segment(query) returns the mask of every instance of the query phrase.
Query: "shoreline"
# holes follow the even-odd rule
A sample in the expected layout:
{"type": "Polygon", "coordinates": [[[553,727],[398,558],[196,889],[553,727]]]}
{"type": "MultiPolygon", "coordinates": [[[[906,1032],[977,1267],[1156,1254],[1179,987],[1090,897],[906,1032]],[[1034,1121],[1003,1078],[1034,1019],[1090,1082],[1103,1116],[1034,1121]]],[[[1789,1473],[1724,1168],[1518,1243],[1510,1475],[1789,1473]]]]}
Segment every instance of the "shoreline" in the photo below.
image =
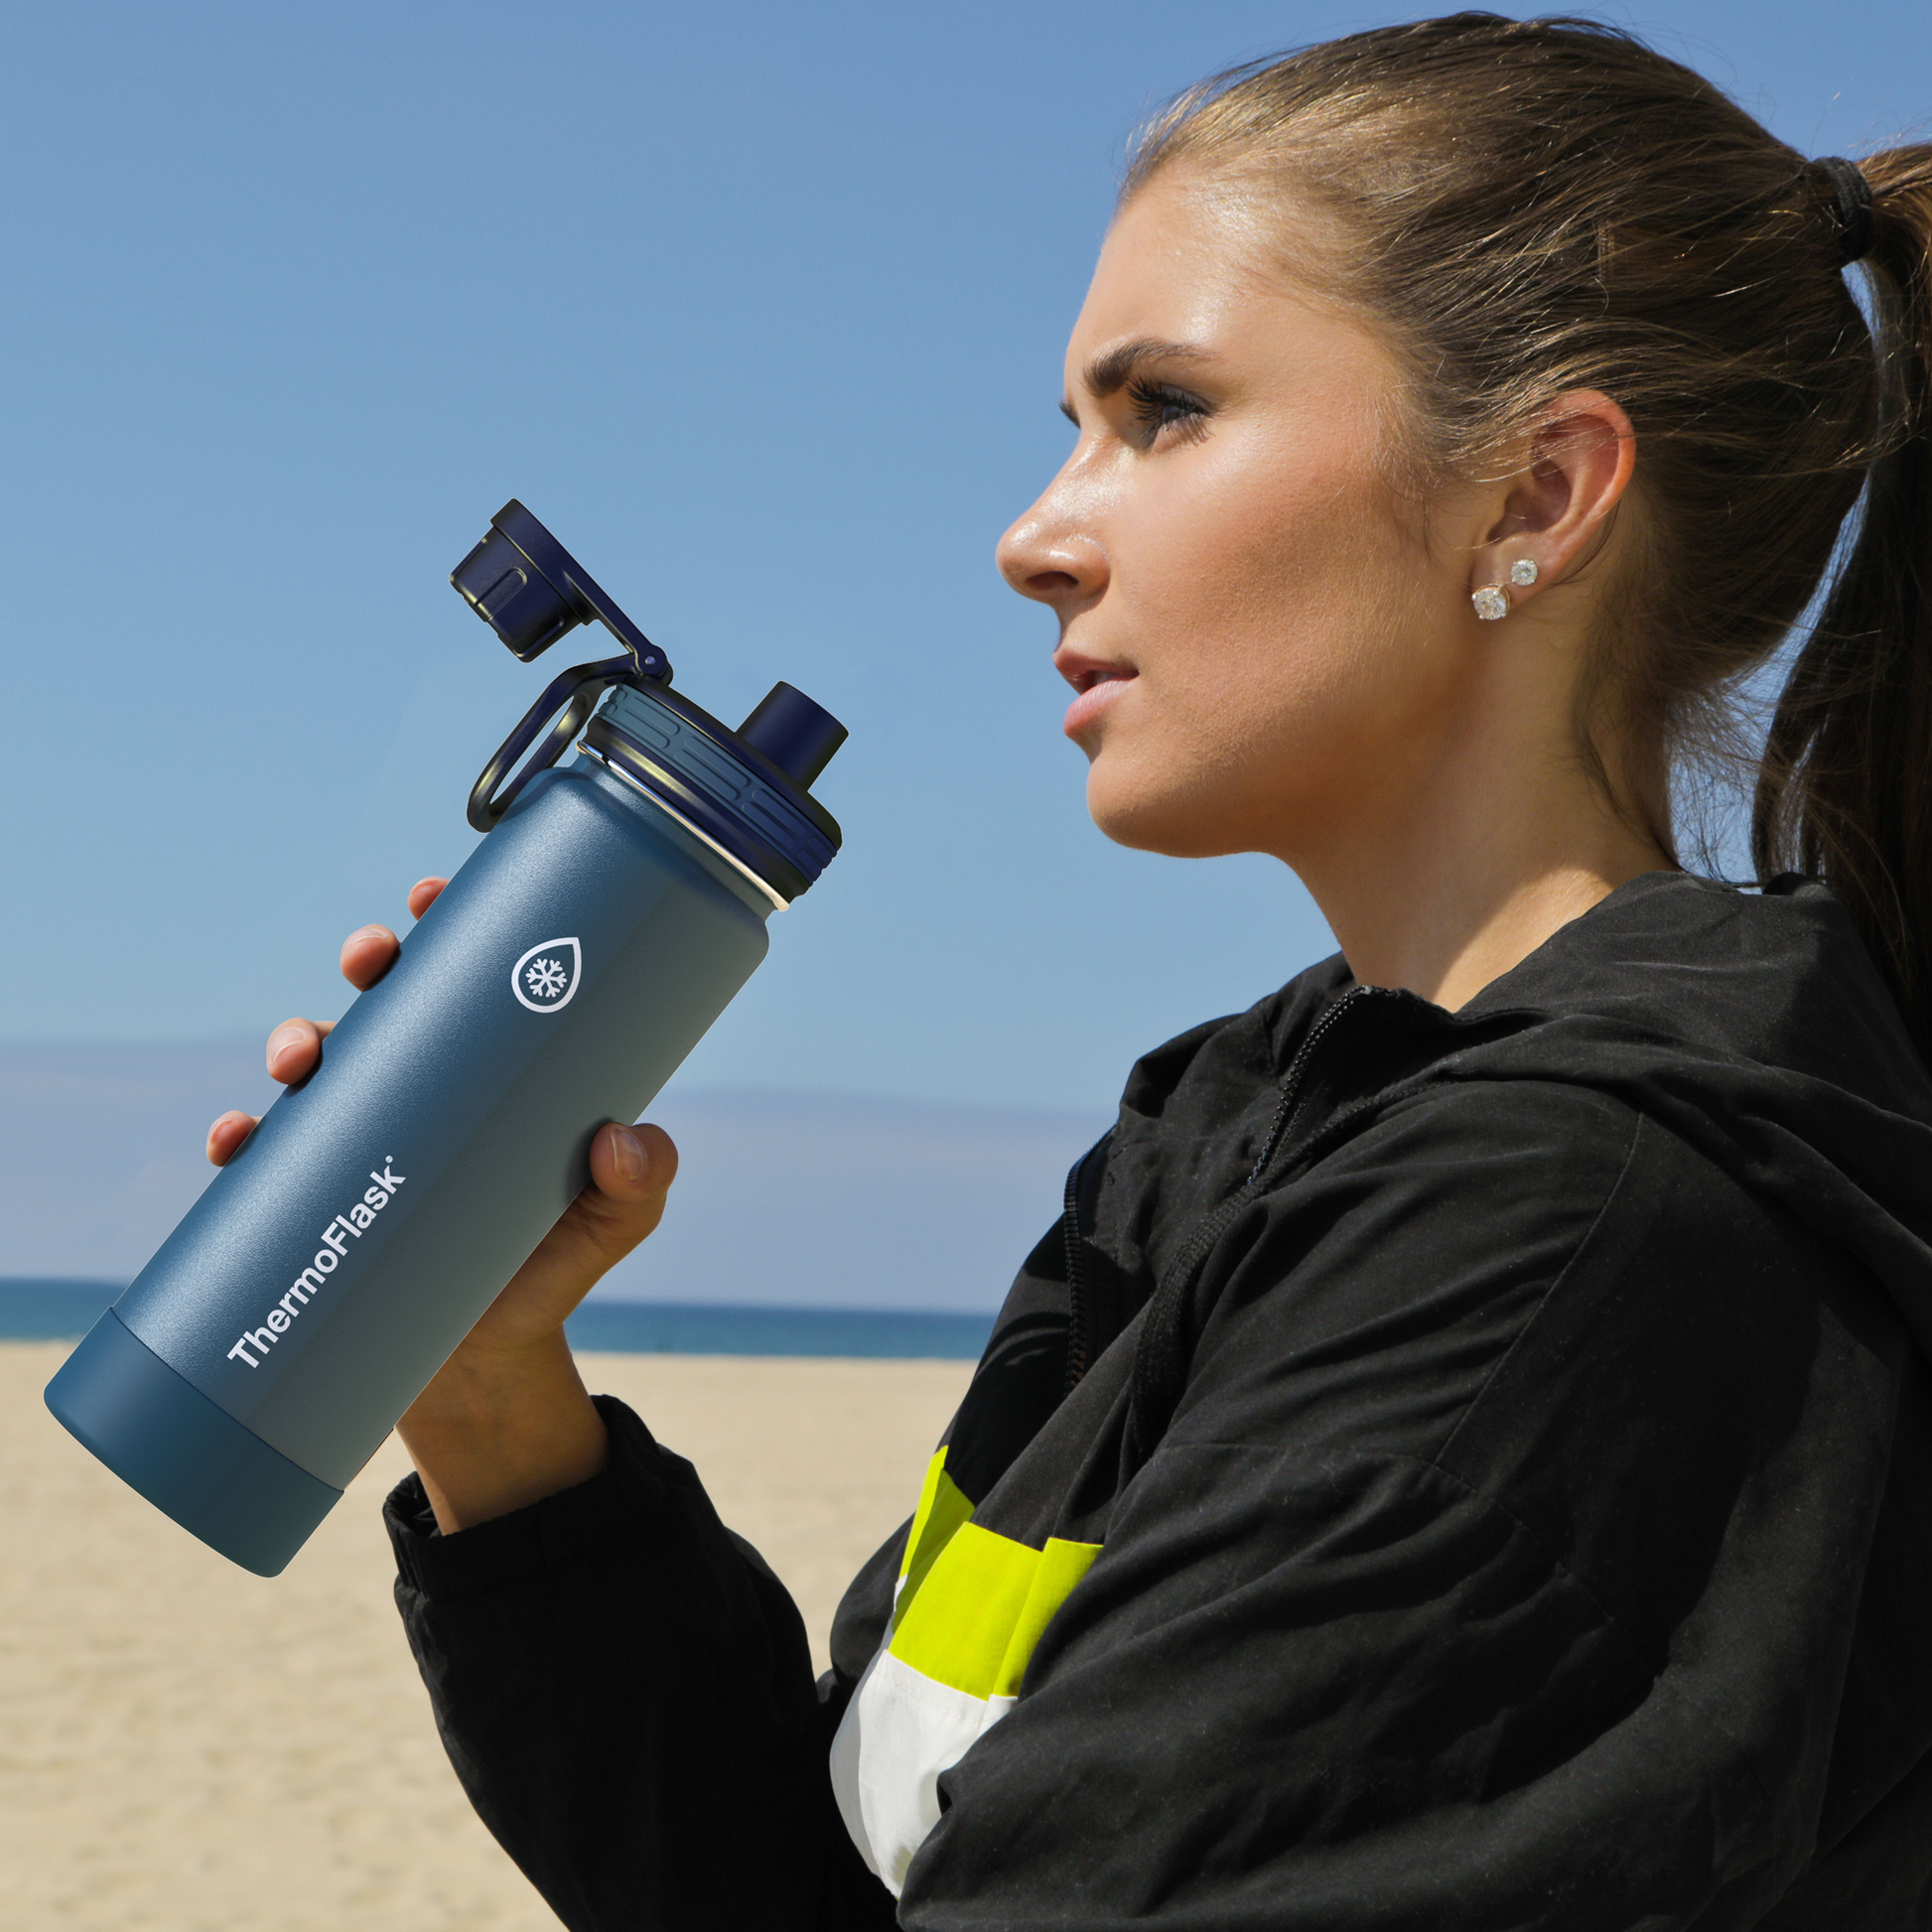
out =
{"type": "MultiPolygon", "coordinates": [[[[576,1352],[807,1358],[977,1361],[991,1335],[995,1313],[979,1311],[717,1303],[694,1304],[593,1294],[570,1317],[565,1328],[576,1352]]],[[[94,1280],[0,1276],[0,1340],[76,1340],[125,1290],[125,1284],[94,1280]]]]}

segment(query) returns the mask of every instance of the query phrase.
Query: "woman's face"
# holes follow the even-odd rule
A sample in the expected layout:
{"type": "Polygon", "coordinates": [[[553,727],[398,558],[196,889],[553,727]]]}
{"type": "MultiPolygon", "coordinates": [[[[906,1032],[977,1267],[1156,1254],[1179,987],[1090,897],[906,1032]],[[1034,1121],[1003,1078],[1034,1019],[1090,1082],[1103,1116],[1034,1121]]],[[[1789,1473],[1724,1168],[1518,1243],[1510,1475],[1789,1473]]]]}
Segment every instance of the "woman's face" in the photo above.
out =
{"type": "Polygon", "coordinates": [[[1259,849],[1289,859],[1400,803],[1451,728],[1474,637],[1469,603],[1469,547],[1482,539],[1478,509],[1432,501],[1427,542],[1422,506],[1397,490],[1388,424],[1400,420],[1402,369],[1372,326],[1297,285],[1239,194],[1183,178],[1157,177],[1115,219],[1068,348],[1065,396],[1079,439],[1059,476],[1000,542],[999,565],[1015,589],[1055,609],[1061,631],[1054,662],[1076,692],[1064,729],[1089,756],[1088,803],[1097,825],[1119,842],[1186,857],[1259,849]]]}

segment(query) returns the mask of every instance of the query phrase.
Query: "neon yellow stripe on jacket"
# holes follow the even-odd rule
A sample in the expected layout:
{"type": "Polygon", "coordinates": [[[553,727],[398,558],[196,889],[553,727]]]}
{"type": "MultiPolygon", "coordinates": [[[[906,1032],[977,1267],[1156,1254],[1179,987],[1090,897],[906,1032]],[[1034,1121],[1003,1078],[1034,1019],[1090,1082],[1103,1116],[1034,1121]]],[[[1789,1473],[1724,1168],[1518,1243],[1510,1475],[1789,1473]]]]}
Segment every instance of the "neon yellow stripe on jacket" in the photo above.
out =
{"type": "Polygon", "coordinates": [[[975,1698],[1017,1697],[1029,1661],[1047,1623],[1098,1555],[1102,1546],[1049,1538],[1041,1551],[968,1521],[973,1507],[945,1472],[943,1449],[932,1459],[907,1545],[889,1653],[926,1677],[975,1698]]]}
{"type": "Polygon", "coordinates": [[[907,1536],[894,1620],[919,1587],[934,1561],[959,1528],[971,1515],[974,1507],[945,1471],[946,1450],[942,1447],[930,1459],[912,1524],[907,1536]]]}

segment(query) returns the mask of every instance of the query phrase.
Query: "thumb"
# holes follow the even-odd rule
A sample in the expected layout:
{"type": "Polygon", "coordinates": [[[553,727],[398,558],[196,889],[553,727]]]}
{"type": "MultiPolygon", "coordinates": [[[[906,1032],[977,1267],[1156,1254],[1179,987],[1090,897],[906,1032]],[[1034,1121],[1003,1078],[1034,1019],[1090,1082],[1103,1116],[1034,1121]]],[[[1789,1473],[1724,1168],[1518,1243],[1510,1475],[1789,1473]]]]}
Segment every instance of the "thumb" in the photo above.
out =
{"type": "Polygon", "coordinates": [[[615,1204],[639,1205],[653,1201],[659,1209],[678,1169],[678,1151],[663,1129],[647,1124],[630,1127],[609,1122],[594,1139],[590,1159],[592,1184],[615,1204]]]}
{"type": "Polygon", "coordinates": [[[627,1127],[609,1122],[594,1138],[590,1158],[591,1182],[578,1197],[565,1221],[575,1220],[579,1235],[590,1243],[599,1272],[614,1265],[655,1229],[662,1216],[666,1194],[678,1170],[678,1154],[668,1135],[654,1126],[627,1127]]]}

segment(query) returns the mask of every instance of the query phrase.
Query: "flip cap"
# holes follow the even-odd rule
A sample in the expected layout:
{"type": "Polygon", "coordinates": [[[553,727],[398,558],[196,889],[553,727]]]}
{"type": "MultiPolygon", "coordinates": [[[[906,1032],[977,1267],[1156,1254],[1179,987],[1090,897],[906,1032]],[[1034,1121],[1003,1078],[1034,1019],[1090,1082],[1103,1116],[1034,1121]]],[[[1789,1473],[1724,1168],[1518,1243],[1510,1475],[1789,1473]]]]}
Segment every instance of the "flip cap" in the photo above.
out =
{"type": "Polygon", "coordinates": [[[530,662],[579,623],[601,621],[629,649],[644,677],[669,682],[670,663],[522,503],[513,498],[492,517],[490,530],[451,574],[451,583],[520,661],[530,662]]]}

